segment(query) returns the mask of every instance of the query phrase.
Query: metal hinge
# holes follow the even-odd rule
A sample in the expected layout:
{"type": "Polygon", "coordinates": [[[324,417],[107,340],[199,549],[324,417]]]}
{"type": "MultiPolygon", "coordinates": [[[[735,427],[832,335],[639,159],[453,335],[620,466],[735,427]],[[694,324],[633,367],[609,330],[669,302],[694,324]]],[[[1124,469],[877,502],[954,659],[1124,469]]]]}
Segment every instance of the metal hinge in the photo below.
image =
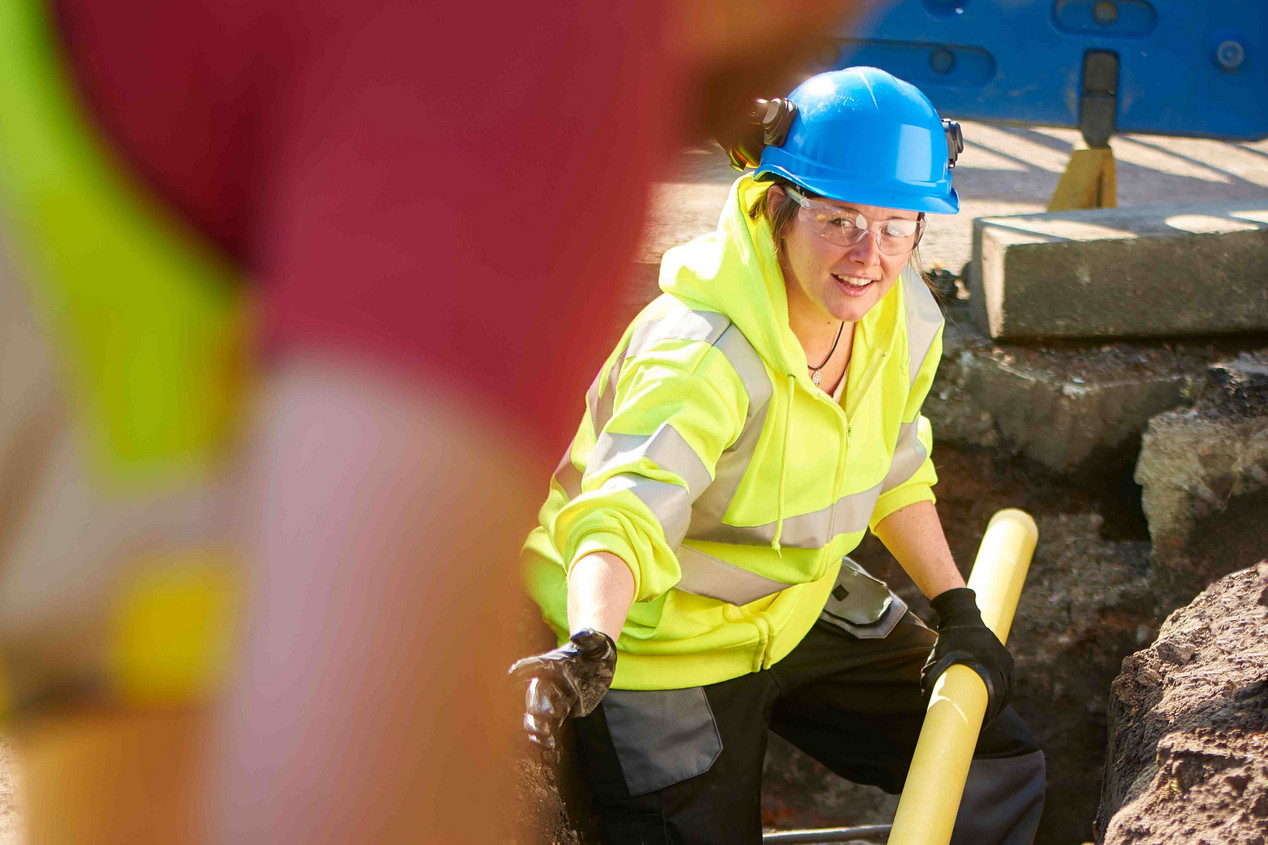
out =
{"type": "Polygon", "coordinates": [[[1082,90],[1080,101],[1079,127],[1088,148],[1105,148],[1116,127],[1117,97],[1119,62],[1117,54],[1109,51],[1091,50],[1085,53],[1083,67],[1082,90]]]}

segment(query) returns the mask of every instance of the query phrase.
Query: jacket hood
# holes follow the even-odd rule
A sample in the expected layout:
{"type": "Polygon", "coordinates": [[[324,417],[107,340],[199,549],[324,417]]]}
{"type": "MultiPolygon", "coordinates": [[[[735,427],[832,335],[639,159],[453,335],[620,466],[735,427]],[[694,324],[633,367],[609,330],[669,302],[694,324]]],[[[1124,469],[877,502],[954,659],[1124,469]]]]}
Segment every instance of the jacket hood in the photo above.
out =
{"type": "MultiPolygon", "coordinates": [[[[716,230],[666,252],[660,265],[659,288],[692,306],[723,313],[736,325],[768,364],[785,376],[791,375],[811,390],[804,351],[789,325],[787,295],[771,229],[764,213],[753,219],[746,212],[764,198],[772,183],[755,181],[750,173],[733,182],[716,230]]],[[[881,339],[874,332],[878,324],[893,326],[894,320],[880,320],[881,314],[898,306],[902,279],[863,317],[861,329],[871,337],[873,349],[881,339]]]]}

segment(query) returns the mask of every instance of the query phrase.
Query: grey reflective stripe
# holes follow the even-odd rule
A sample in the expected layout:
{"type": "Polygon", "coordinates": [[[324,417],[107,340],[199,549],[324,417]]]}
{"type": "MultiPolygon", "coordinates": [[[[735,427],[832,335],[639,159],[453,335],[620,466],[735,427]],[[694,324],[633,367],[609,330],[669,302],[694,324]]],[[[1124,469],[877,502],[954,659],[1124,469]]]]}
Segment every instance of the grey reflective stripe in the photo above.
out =
{"type": "MultiPolygon", "coordinates": [[[[731,322],[725,315],[715,312],[695,312],[676,302],[676,307],[668,315],[636,325],[632,331],[629,343],[615,358],[605,374],[601,369],[587,391],[587,405],[596,438],[613,415],[616,390],[621,370],[627,357],[644,352],[654,344],[664,340],[698,341],[713,344],[724,335],[731,322]]],[[[555,476],[571,500],[581,493],[580,475],[566,454],[556,471],[555,476]]],[[[694,495],[700,495],[700,491],[692,486],[694,495]]],[[[756,353],[749,348],[752,357],[756,358],[756,353]]],[[[771,389],[767,381],[767,398],[771,389]]]]}
{"type": "Polygon", "coordinates": [[[581,473],[573,464],[571,458],[571,446],[566,450],[560,463],[554,472],[554,476],[563,489],[570,500],[581,494],[581,473]]]}
{"type": "MultiPolygon", "coordinates": [[[[924,284],[907,284],[904,279],[904,289],[909,355],[910,384],[914,386],[921,367],[931,348],[943,321],[942,314],[932,294],[924,284]]],[[[920,468],[929,455],[917,436],[919,415],[914,420],[901,424],[890,469],[882,483],[882,492],[887,492],[911,478],[920,468]]]]}
{"type": "Polygon", "coordinates": [[[622,473],[607,480],[599,490],[608,491],[629,490],[646,505],[661,525],[670,548],[675,548],[681,543],[686,533],[690,517],[691,502],[687,488],[672,483],[656,481],[634,473],[622,473]]]}
{"type": "Polygon", "coordinates": [[[607,373],[606,389],[602,389],[602,371],[596,376],[587,393],[587,403],[594,432],[600,432],[612,416],[614,399],[620,372],[627,357],[640,355],[657,342],[668,340],[698,341],[713,344],[731,324],[729,318],[717,312],[695,312],[678,303],[678,308],[665,316],[639,324],[632,330],[629,342],[613,362],[607,373]]]}
{"type": "Polygon", "coordinates": [[[894,454],[889,471],[882,483],[882,493],[895,488],[912,477],[924,463],[928,455],[923,443],[918,439],[919,416],[915,421],[901,424],[894,454]]]}
{"type": "Polygon", "coordinates": [[[695,537],[695,526],[707,527],[720,524],[750,463],[762,431],[773,391],[773,387],[764,362],[738,328],[731,326],[718,339],[715,346],[729,361],[739,377],[749,397],[749,404],[744,425],[739,437],[719,458],[714,470],[714,481],[696,503],[692,517],[692,528],[690,536],[695,537]]]}
{"type": "Polygon", "coordinates": [[[692,501],[710,485],[711,477],[707,467],[679,432],[668,423],[663,423],[652,435],[629,435],[604,432],[599,436],[589,461],[588,474],[603,474],[614,467],[635,463],[642,458],[647,458],[659,467],[682,477],[686,482],[692,501]]]}
{"type": "Polygon", "coordinates": [[[716,599],[737,605],[742,605],[781,591],[790,585],[764,577],[683,544],[676,552],[682,576],[675,588],[694,594],[716,599]]]}
{"type": "Polygon", "coordinates": [[[903,282],[909,352],[910,382],[914,384],[920,369],[931,348],[943,321],[941,310],[928,287],[917,277],[916,281],[909,284],[905,278],[903,282]]]}
{"type": "MultiPolygon", "coordinates": [[[[614,489],[632,489],[662,522],[671,548],[680,544],[696,508],[690,504],[700,497],[704,513],[715,513],[719,522],[748,466],[762,428],[773,388],[763,361],[739,329],[722,313],[690,310],[676,301],[668,314],[635,326],[625,347],[606,371],[598,373],[587,393],[587,404],[597,440],[587,463],[587,472],[597,473],[623,459],[639,457],[630,450],[647,449],[643,454],[687,481],[688,489],[645,479],[646,485],[634,480],[640,476],[623,474],[604,484],[605,488],[625,475],[630,477],[614,489]],[[638,437],[601,432],[613,415],[615,394],[620,372],[626,359],[649,351],[658,341],[675,340],[706,342],[722,353],[736,372],[749,397],[745,425],[738,440],[721,456],[712,482],[706,466],[676,430],[665,424],[641,444],[638,437]],[[671,513],[672,502],[681,502],[682,513],[671,513]]],[[[566,454],[554,475],[571,500],[581,493],[580,475],[566,454]]]]}
{"type": "Polygon", "coordinates": [[[600,431],[612,414],[617,381],[625,353],[623,352],[613,363],[608,372],[606,390],[602,389],[602,382],[603,372],[598,373],[587,392],[587,407],[590,413],[591,423],[595,432],[600,431]]]}
{"type": "MultiPolygon", "coordinates": [[[[846,495],[831,505],[816,511],[791,516],[784,518],[780,541],[781,548],[818,549],[824,547],[836,535],[864,531],[883,485],[878,484],[867,490],[846,495]]],[[[728,525],[721,522],[707,523],[693,518],[688,539],[742,545],[767,545],[774,541],[777,523],[771,522],[756,526],[745,527],[728,525]]]]}
{"type": "Polygon", "coordinates": [[[664,340],[677,340],[700,341],[713,345],[732,323],[726,315],[716,312],[692,311],[680,305],[680,309],[663,317],[640,324],[635,327],[626,350],[626,355],[636,356],[645,352],[654,344],[664,340]]]}

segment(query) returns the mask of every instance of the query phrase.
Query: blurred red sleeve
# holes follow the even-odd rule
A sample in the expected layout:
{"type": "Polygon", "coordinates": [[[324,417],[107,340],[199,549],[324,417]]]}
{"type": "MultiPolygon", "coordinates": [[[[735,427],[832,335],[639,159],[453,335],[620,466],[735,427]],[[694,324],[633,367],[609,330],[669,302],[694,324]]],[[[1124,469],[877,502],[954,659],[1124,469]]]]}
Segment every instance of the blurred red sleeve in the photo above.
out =
{"type": "Polygon", "coordinates": [[[63,37],[92,113],[128,163],[176,209],[236,258],[259,291],[265,310],[265,359],[301,346],[336,347],[445,379],[480,396],[491,410],[526,433],[526,448],[560,451],[580,418],[585,387],[616,335],[616,314],[644,214],[648,186],[678,113],[665,83],[673,70],[661,52],[660,4],[559,3],[503,4],[268,0],[195,0],[191,2],[56,0],[63,37]]]}

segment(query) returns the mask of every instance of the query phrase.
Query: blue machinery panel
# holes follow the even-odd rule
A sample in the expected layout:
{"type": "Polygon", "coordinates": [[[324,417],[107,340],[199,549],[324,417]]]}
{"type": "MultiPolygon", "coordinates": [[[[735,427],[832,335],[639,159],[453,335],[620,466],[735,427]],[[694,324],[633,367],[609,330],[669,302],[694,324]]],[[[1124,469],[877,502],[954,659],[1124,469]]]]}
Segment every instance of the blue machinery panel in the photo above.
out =
{"type": "Polygon", "coordinates": [[[1117,85],[1108,93],[1117,131],[1247,140],[1268,137],[1268,0],[861,0],[859,17],[845,25],[823,59],[831,68],[862,64],[881,67],[921,87],[945,117],[1077,127],[1091,87],[1083,74],[1088,53],[1117,62],[1117,85]]]}

